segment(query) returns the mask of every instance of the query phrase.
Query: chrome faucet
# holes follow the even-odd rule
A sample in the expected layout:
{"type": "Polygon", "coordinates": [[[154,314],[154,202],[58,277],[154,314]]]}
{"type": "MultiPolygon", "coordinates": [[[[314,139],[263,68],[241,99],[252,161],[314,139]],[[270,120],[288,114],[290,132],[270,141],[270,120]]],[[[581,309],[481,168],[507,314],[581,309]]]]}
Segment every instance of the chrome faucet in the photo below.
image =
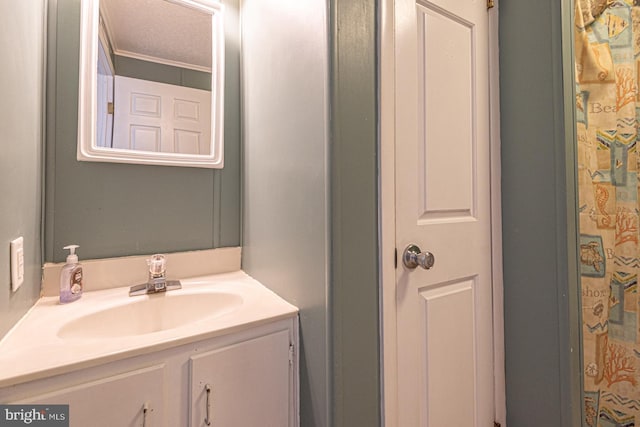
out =
{"type": "Polygon", "coordinates": [[[156,254],[146,261],[149,267],[148,278],[146,285],[147,292],[159,292],[166,291],[166,260],[163,254],[156,254]]]}
{"type": "Polygon", "coordinates": [[[166,280],[166,259],[164,255],[160,254],[156,254],[146,261],[149,267],[148,276],[148,281],[143,284],[132,286],[129,291],[129,296],[133,296],[156,293],[165,292],[169,290],[180,289],[182,284],[177,280],[166,280]]]}

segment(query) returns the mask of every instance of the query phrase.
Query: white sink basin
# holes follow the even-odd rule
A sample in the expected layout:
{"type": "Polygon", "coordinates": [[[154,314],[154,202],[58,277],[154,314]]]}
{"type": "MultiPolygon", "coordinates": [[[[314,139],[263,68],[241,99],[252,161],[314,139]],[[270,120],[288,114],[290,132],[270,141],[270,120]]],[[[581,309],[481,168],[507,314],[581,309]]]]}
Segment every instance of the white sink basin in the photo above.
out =
{"type": "Polygon", "coordinates": [[[87,339],[120,337],[140,335],[163,331],[180,327],[197,322],[214,318],[230,313],[242,305],[244,299],[236,294],[221,292],[206,292],[186,293],[183,289],[164,293],[132,297],[125,303],[87,314],[66,323],[58,330],[58,336],[63,339],[87,339]]]}

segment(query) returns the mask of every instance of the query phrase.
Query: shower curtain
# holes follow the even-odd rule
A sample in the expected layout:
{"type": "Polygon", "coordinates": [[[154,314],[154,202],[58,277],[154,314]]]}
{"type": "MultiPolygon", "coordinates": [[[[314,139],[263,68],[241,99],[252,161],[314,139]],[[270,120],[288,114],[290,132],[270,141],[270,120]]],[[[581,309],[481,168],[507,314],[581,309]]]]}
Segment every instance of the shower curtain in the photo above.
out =
{"type": "Polygon", "coordinates": [[[575,59],[578,162],[580,248],[579,255],[581,274],[584,386],[583,427],[636,426],[640,421],[640,342],[637,282],[640,265],[640,249],[638,239],[638,167],[637,146],[640,105],[638,78],[640,71],[640,0],[575,0],[575,59]]]}

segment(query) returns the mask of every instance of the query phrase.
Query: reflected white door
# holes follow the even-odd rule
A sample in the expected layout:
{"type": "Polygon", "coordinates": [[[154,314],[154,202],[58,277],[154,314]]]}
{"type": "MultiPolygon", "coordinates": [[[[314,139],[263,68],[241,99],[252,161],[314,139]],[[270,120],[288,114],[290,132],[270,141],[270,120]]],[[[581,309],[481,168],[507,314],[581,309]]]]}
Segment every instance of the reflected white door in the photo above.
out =
{"type": "Polygon", "coordinates": [[[398,427],[485,427],[494,425],[494,395],[490,175],[488,14],[485,1],[471,0],[396,0],[395,13],[396,131],[396,243],[398,251],[398,266],[396,271],[397,313],[398,427]],[[435,256],[435,266],[428,270],[406,268],[402,262],[402,252],[412,242],[435,256]]]}
{"type": "Polygon", "coordinates": [[[115,75],[115,91],[113,148],[127,149],[154,152],[209,155],[211,144],[211,91],[202,90],[115,75]]]}
{"type": "Polygon", "coordinates": [[[97,96],[96,145],[99,147],[112,147],[113,118],[113,114],[110,106],[112,106],[114,101],[114,75],[109,63],[108,57],[102,44],[98,43],[97,83],[97,96]]]}

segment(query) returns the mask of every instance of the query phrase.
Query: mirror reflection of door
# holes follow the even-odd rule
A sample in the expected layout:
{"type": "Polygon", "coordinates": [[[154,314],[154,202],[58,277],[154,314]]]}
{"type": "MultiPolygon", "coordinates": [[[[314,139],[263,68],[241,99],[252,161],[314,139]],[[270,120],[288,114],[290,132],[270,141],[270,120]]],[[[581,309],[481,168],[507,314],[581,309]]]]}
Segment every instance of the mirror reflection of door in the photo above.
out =
{"type": "Polygon", "coordinates": [[[96,145],[99,147],[112,147],[113,114],[114,82],[114,67],[110,57],[107,53],[103,31],[100,30],[98,46],[97,77],[97,124],[96,128],[97,132],[96,145]]]}
{"type": "Polygon", "coordinates": [[[113,141],[112,148],[168,153],[191,154],[195,155],[210,154],[211,104],[211,92],[203,90],[115,75],[115,103],[113,141]]]}
{"type": "Polygon", "coordinates": [[[101,147],[149,152],[209,155],[211,150],[211,94],[212,34],[210,14],[189,6],[165,0],[100,0],[100,27],[98,66],[98,101],[97,145],[101,147]]]}

